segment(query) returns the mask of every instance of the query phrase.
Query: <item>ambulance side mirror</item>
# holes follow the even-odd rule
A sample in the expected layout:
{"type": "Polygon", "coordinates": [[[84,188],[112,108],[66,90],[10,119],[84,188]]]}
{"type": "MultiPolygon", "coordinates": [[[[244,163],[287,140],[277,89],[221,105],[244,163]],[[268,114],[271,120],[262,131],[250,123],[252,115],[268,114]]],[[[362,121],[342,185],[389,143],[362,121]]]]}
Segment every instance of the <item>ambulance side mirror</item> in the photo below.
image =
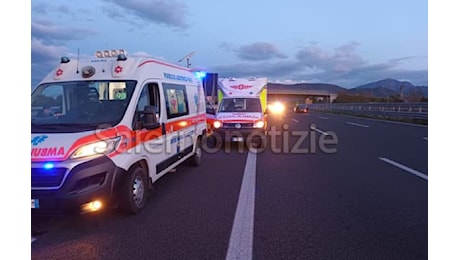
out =
{"type": "Polygon", "coordinates": [[[206,101],[206,114],[208,114],[215,115],[216,113],[216,112],[212,104],[208,101],[206,101]]]}
{"type": "Polygon", "coordinates": [[[206,114],[210,114],[215,115],[216,113],[214,109],[215,108],[210,107],[206,107],[206,114]]]}
{"type": "Polygon", "coordinates": [[[160,125],[157,119],[157,108],[154,106],[145,106],[143,111],[137,111],[135,112],[139,114],[140,124],[138,124],[140,129],[146,128],[147,129],[154,129],[159,127],[160,125]]]}

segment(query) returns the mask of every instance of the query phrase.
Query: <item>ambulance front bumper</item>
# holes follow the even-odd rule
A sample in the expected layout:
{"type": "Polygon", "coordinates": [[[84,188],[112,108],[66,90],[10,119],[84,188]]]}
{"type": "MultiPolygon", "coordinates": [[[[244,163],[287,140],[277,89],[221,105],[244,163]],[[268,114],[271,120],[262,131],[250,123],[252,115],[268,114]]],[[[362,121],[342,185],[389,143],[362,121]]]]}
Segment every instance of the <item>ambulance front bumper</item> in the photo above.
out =
{"type": "Polygon", "coordinates": [[[216,134],[216,138],[220,138],[224,142],[245,141],[249,139],[260,137],[265,137],[265,128],[255,128],[251,122],[251,126],[246,127],[238,125],[233,124],[229,126],[224,125],[224,126],[213,130],[216,134]]]}
{"type": "Polygon", "coordinates": [[[125,171],[114,164],[112,160],[104,156],[80,164],[69,170],[64,167],[57,167],[53,169],[32,168],[32,188],[31,192],[32,202],[32,213],[49,213],[54,214],[76,212],[80,212],[83,204],[97,200],[103,203],[105,207],[111,206],[114,201],[114,191],[117,186],[122,175],[125,171]]]}

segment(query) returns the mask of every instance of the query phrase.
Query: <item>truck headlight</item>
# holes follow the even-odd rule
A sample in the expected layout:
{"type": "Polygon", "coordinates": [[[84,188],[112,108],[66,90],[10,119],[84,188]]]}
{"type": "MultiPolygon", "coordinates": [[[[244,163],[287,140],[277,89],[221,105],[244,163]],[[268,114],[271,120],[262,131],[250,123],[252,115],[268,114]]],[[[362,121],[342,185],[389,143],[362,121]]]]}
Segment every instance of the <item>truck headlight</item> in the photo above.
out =
{"type": "Polygon", "coordinates": [[[108,139],[88,144],[84,145],[80,147],[72,154],[70,158],[74,159],[79,158],[91,156],[98,156],[108,154],[116,150],[120,141],[121,137],[116,137],[114,138],[108,139]]]}
{"type": "Polygon", "coordinates": [[[213,128],[218,128],[222,127],[222,122],[220,121],[214,121],[213,126],[215,127],[213,128]]]}
{"type": "Polygon", "coordinates": [[[263,128],[265,124],[264,121],[256,121],[258,122],[254,123],[254,127],[257,128],[263,128]]]}
{"type": "Polygon", "coordinates": [[[280,114],[284,112],[285,108],[285,106],[283,104],[279,102],[276,102],[270,106],[270,111],[276,114],[280,114]]]}

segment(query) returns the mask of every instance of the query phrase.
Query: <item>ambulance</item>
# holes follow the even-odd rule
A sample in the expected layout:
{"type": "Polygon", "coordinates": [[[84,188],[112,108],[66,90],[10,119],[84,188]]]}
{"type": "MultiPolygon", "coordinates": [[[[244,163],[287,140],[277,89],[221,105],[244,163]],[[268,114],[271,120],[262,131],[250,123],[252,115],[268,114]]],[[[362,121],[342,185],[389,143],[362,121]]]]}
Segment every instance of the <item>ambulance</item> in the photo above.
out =
{"type": "Polygon", "coordinates": [[[248,143],[264,141],[267,129],[267,90],[268,78],[221,78],[218,82],[218,107],[213,125],[213,133],[224,142],[246,142],[248,143]]]}
{"type": "Polygon", "coordinates": [[[183,163],[198,166],[202,159],[202,145],[206,136],[206,123],[204,90],[201,82],[190,69],[152,58],[130,57],[125,50],[106,50],[97,51],[94,58],[85,59],[62,57],[59,64],[33,89],[31,96],[31,203],[32,212],[66,213],[71,212],[85,213],[117,208],[124,212],[136,214],[145,206],[150,191],[157,180],[183,163]]]}

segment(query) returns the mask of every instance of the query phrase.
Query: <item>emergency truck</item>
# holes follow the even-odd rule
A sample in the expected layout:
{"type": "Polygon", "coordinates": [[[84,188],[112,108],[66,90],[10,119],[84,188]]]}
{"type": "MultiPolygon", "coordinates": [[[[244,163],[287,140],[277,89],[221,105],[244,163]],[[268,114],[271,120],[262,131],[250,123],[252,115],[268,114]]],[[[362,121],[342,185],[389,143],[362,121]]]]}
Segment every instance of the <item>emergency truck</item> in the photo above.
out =
{"type": "Polygon", "coordinates": [[[221,78],[218,82],[218,107],[213,125],[213,132],[219,137],[223,138],[224,141],[235,141],[239,142],[244,141],[262,141],[265,137],[267,129],[267,90],[268,78],[221,78]]]}
{"type": "Polygon", "coordinates": [[[136,213],[144,207],[151,188],[156,180],[185,162],[198,166],[202,158],[202,147],[206,134],[205,99],[201,80],[197,79],[190,69],[157,59],[136,57],[129,57],[124,50],[107,50],[96,52],[95,58],[85,59],[70,59],[62,56],[60,63],[32,90],[31,139],[31,204],[32,212],[44,212],[63,213],[71,211],[88,212],[111,208],[116,208],[129,213],[136,213]],[[52,113],[43,113],[42,109],[49,109],[52,113]]]}

